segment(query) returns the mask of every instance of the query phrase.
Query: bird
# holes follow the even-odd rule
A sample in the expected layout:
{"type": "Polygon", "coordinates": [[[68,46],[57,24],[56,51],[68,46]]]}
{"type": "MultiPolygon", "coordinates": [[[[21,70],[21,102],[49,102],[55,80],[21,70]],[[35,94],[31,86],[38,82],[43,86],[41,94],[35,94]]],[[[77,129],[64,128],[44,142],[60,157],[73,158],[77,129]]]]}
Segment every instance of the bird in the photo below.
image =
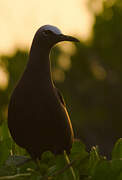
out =
{"type": "Polygon", "coordinates": [[[61,93],[55,86],[52,77],[50,62],[50,52],[53,46],[59,42],[64,41],[70,41],[79,42],[79,40],[75,37],[63,34],[60,29],[54,26],[50,25],[42,25],[36,32],[33,39],[29,54],[28,62],[22,75],[20,79],[17,83],[11,95],[8,107],[8,127],[11,135],[16,144],[23,148],[27,150],[27,151],[33,159],[40,159],[44,151],[50,151],[56,155],[61,154],[65,151],[69,154],[74,140],[74,134],[70,118],[68,114],[65,102],[61,93]]]}

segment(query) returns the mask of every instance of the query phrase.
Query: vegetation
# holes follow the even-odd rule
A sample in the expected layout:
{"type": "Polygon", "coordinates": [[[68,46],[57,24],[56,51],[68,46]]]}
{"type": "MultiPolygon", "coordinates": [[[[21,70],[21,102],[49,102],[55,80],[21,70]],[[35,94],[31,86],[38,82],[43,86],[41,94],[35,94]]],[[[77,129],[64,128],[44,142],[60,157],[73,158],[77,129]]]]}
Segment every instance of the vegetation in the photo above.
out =
{"type": "Polygon", "coordinates": [[[0,131],[2,134],[0,144],[0,180],[13,179],[20,180],[24,180],[28,179],[33,180],[44,180],[48,179],[61,180],[69,180],[67,179],[76,180],[113,180],[122,180],[122,139],[118,140],[115,145],[112,152],[112,159],[108,160],[104,157],[100,155],[98,147],[92,147],[90,153],[87,152],[84,145],[81,141],[75,141],[71,150],[69,158],[64,151],[64,155],[59,155],[55,156],[50,152],[44,152],[40,161],[36,164],[34,161],[30,160],[26,162],[24,162],[30,158],[26,151],[17,146],[12,140],[8,132],[6,123],[3,123],[0,129],[0,131]]]}

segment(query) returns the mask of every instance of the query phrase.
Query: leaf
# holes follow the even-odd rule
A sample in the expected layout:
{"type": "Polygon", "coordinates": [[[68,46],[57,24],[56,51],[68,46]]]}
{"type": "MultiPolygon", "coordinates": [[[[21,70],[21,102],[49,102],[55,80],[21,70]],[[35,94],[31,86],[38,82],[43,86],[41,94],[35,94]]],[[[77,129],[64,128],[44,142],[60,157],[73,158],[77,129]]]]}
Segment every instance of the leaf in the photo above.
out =
{"type": "Polygon", "coordinates": [[[55,161],[55,157],[53,153],[49,151],[47,151],[43,153],[41,157],[41,164],[42,162],[50,165],[53,165],[55,161]]]}
{"type": "Polygon", "coordinates": [[[122,138],[120,138],[115,144],[115,145],[112,152],[112,159],[118,159],[122,158],[122,138]]]}
{"type": "Polygon", "coordinates": [[[111,161],[111,172],[109,176],[111,176],[111,178],[115,179],[119,179],[120,176],[122,172],[122,158],[121,160],[117,159],[115,159],[111,161]]]}
{"type": "Polygon", "coordinates": [[[81,177],[82,180],[85,175],[86,177],[86,175],[88,171],[88,164],[89,154],[87,151],[86,153],[85,146],[81,141],[75,141],[73,144],[71,151],[70,158],[71,161],[75,161],[74,162],[72,166],[74,170],[75,174],[78,180],[79,176],[81,177]]]}
{"type": "Polygon", "coordinates": [[[88,152],[86,152],[85,147],[85,145],[80,141],[75,141],[72,146],[71,152],[70,155],[71,159],[76,159],[74,158],[79,159],[80,158],[81,159],[86,158],[84,157],[88,156],[88,152]]]}
{"type": "Polygon", "coordinates": [[[98,147],[93,146],[90,153],[89,164],[89,169],[88,167],[89,171],[89,174],[92,175],[94,173],[95,169],[95,168],[100,160],[100,158],[98,152],[98,147]]]}
{"type": "Polygon", "coordinates": [[[122,180],[122,172],[121,172],[117,180],[122,180]]]}
{"type": "Polygon", "coordinates": [[[112,180],[110,177],[110,171],[111,173],[110,164],[108,161],[104,160],[101,161],[97,162],[96,166],[94,166],[94,171],[92,171],[91,180],[112,180]]]}
{"type": "Polygon", "coordinates": [[[31,158],[29,158],[25,156],[21,156],[13,155],[14,156],[9,156],[7,160],[6,161],[6,165],[11,166],[11,165],[14,166],[12,165],[16,166],[20,166],[21,164],[21,166],[25,163],[31,160],[29,159],[31,158]]]}
{"type": "Polygon", "coordinates": [[[6,120],[5,122],[4,120],[1,126],[0,125],[1,133],[1,140],[4,140],[10,138],[8,128],[6,120]]]}
{"type": "Polygon", "coordinates": [[[3,176],[7,176],[16,174],[16,173],[17,170],[15,166],[2,165],[0,168],[0,177],[3,176]]]}
{"type": "Polygon", "coordinates": [[[1,141],[0,144],[0,166],[4,164],[9,155],[10,152],[6,144],[6,141],[1,141]]]}
{"type": "Polygon", "coordinates": [[[100,160],[97,164],[97,166],[95,166],[94,171],[92,175],[92,176],[91,180],[99,180],[97,179],[102,180],[120,180],[122,169],[122,160],[114,160],[110,161],[104,160],[100,160]]]}
{"type": "Polygon", "coordinates": [[[64,155],[60,155],[56,156],[56,165],[55,169],[56,168],[55,175],[55,177],[53,173],[53,176],[52,176],[54,180],[68,180],[69,179],[74,180],[74,178],[71,172],[71,169],[68,167],[67,169],[68,164],[65,156],[64,155]]]}

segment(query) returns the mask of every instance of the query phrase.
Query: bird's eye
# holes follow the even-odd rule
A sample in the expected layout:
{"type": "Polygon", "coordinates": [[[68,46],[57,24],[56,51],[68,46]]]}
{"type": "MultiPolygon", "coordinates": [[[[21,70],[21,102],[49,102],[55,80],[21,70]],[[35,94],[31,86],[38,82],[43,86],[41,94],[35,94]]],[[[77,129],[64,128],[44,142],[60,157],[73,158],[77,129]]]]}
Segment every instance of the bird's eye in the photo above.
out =
{"type": "Polygon", "coordinates": [[[49,30],[45,30],[44,32],[43,30],[43,34],[46,36],[51,34],[52,36],[53,32],[49,30]]]}

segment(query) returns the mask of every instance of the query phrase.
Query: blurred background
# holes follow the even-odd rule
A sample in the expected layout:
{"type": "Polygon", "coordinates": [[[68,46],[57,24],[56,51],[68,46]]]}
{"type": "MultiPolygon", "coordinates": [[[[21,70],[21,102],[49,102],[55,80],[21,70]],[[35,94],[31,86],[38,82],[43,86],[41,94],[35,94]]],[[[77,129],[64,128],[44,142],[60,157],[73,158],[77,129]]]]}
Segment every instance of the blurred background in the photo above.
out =
{"type": "Polygon", "coordinates": [[[76,36],[82,42],[75,44],[64,42],[60,43],[51,51],[52,75],[56,86],[62,91],[71,119],[75,133],[75,137],[79,138],[86,144],[88,151],[92,145],[98,145],[101,153],[109,157],[114,144],[119,137],[122,137],[122,49],[121,45],[122,41],[122,0],[74,0],[60,1],[54,0],[50,1],[34,0],[21,1],[11,0],[1,0],[0,3],[0,125],[7,120],[7,109],[11,93],[24,70],[28,59],[29,50],[34,34],[39,27],[45,24],[51,24],[60,28],[63,33],[76,36]]]}

